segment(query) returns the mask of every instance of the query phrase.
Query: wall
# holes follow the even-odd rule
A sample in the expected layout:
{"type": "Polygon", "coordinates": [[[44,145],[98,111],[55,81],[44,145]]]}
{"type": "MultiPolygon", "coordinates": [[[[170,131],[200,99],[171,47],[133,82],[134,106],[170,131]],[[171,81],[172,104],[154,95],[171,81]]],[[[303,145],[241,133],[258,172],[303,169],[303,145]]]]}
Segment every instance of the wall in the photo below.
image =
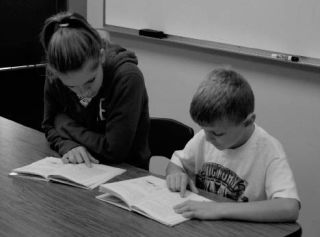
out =
{"type": "MultiPolygon", "coordinates": [[[[264,60],[242,57],[235,55],[197,49],[192,47],[163,43],[155,43],[151,40],[142,40],[135,37],[117,34],[112,34],[110,39],[136,52],[141,70],[143,71],[150,99],[150,112],[152,116],[171,117],[182,121],[191,126],[196,130],[200,129],[191,120],[188,113],[190,100],[198,84],[212,68],[222,65],[229,65],[244,75],[250,81],[256,96],[256,103],[257,123],[279,139],[283,144],[295,176],[302,204],[299,221],[303,228],[303,236],[314,237],[320,234],[320,218],[319,209],[320,191],[320,175],[318,171],[320,167],[320,148],[319,144],[320,138],[320,71],[312,68],[301,68],[264,60]]],[[[102,1],[88,0],[87,15],[90,22],[97,27],[102,27],[102,1]]]]}
{"type": "Polygon", "coordinates": [[[68,0],[68,9],[69,11],[76,12],[84,16],[85,18],[87,15],[87,1],[85,0],[68,0]]]}
{"type": "Polygon", "coordinates": [[[129,28],[137,30],[147,28],[164,31],[167,34],[202,40],[206,40],[240,46],[236,50],[243,47],[249,47],[251,52],[252,49],[260,49],[270,51],[265,56],[269,57],[272,52],[276,51],[291,54],[316,58],[320,58],[320,35],[318,23],[320,20],[320,2],[317,0],[309,0],[305,2],[298,0],[283,1],[275,0],[262,1],[244,0],[239,1],[227,0],[223,1],[219,0],[203,0],[199,1],[189,0],[170,0],[152,1],[152,5],[149,0],[105,0],[106,24],[129,28]]]}

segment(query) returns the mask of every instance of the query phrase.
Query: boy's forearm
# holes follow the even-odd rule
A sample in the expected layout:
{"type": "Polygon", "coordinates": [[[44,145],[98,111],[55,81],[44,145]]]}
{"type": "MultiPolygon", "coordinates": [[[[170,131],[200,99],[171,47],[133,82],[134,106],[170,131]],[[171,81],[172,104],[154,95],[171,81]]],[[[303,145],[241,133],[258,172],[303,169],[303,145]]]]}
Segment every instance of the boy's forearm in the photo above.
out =
{"type": "Polygon", "coordinates": [[[293,222],[297,220],[299,213],[299,205],[298,201],[294,199],[284,198],[278,198],[276,199],[243,203],[218,203],[220,204],[218,209],[219,215],[221,219],[233,219],[250,221],[259,222],[293,222]]]}

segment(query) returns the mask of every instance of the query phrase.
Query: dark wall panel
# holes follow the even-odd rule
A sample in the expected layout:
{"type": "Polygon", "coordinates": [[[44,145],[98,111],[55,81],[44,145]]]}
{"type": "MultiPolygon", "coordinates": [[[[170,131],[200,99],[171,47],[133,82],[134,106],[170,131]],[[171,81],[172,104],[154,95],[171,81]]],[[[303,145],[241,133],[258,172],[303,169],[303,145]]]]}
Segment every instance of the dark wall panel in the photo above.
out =
{"type": "MultiPolygon", "coordinates": [[[[56,13],[67,9],[67,0],[0,0],[0,26],[1,30],[0,45],[0,68],[7,67],[11,67],[23,65],[36,64],[43,62],[43,51],[39,39],[39,34],[46,18],[56,13]]],[[[43,114],[43,91],[45,68],[34,68],[14,70],[0,70],[0,115],[23,124],[40,130],[41,122],[43,114]]]]}
{"type": "Polygon", "coordinates": [[[16,65],[32,64],[41,61],[43,55],[41,46],[39,42],[39,35],[42,26],[45,19],[61,10],[66,10],[67,1],[55,0],[0,0],[0,26],[1,30],[0,45],[0,67],[16,65]]]}
{"type": "Polygon", "coordinates": [[[41,131],[41,123],[43,115],[43,89],[45,77],[45,67],[30,69],[25,69],[14,71],[0,71],[0,79],[1,83],[0,92],[0,98],[1,112],[0,116],[4,117],[22,124],[36,129],[41,131]]]}

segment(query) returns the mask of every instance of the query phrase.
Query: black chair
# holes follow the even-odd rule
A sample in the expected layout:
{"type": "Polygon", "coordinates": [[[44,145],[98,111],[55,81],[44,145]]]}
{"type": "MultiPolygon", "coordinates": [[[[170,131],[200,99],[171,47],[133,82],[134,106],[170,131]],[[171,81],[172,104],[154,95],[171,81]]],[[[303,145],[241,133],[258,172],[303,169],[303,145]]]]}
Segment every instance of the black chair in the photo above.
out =
{"type": "Polygon", "coordinates": [[[183,149],[188,141],[192,138],[194,134],[194,130],[190,127],[176,120],[169,118],[158,118],[152,117],[150,121],[151,122],[150,127],[149,140],[149,144],[151,152],[151,158],[149,167],[149,171],[153,173],[157,173],[164,176],[164,171],[166,167],[157,167],[155,166],[166,166],[174,151],[183,149]],[[165,157],[165,161],[159,161],[158,156],[165,157]],[[155,169],[151,167],[156,167],[155,169]]]}
{"type": "Polygon", "coordinates": [[[149,137],[149,144],[151,152],[151,156],[164,156],[170,159],[174,151],[183,149],[187,142],[192,138],[194,134],[194,130],[190,127],[176,120],[168,118],[151,118],[150,132],[149,137]]]}

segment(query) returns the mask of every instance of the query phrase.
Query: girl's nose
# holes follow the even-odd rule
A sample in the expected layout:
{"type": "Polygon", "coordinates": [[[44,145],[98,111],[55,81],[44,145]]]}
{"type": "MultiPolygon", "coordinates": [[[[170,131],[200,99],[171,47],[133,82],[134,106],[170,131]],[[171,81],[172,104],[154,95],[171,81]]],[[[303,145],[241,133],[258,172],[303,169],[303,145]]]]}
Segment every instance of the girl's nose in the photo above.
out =
{"type": "Polygon", "coordinates": [[[88,97],[90,94],[90,88],[86,87],[79,87],[78,90],[78,95],[80,95],[82,97],[88,97]]]}

